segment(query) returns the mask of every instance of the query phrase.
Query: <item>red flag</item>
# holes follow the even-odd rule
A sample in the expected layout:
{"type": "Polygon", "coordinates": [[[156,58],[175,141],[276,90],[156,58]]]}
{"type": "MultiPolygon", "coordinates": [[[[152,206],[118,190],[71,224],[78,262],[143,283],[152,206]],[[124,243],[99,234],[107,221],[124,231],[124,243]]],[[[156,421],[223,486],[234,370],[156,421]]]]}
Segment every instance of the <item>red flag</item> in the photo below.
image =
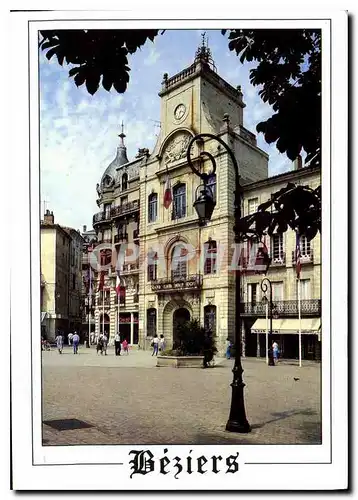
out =
{"type": "Polygon", "coordinates": [[[102,271],[101,270],[99,283],[98,290],[96,291],[100,292],[98,291],[103,291],[104,287],[104,272],[102,271]]]}
{"type": "Polygon", "coordinates": [[[172,195],[171,184],[170,179],[168,173],[167,174],[164,192],[164,198],[163,203],[165,208],[168,209],[172,202],[172,195]]]}
{"type": "Polygon", "coordinates": [[[300,279],[301,265],[301,260],[300,241],[300,237],[298,233],[296,231],[296,248],[295,252],[296,268],[297,279],[300,279]]]}

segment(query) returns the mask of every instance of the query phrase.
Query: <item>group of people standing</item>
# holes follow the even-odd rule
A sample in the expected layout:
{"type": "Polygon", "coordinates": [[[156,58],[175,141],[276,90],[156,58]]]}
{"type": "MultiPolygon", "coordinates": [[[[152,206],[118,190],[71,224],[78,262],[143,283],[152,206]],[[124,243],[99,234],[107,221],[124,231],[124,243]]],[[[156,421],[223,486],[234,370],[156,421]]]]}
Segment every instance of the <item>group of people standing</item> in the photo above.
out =
{"type": "Polygon", "coordinates": [[[158,338],[157,334],[154,334],[151,344],[152,349],[153,347],[152,356],[156,356],[158,355],[158,351],[164,351],[165,349],[165,342],[164,335],[162,335],[161,333],[160,338],[158,338]]]}

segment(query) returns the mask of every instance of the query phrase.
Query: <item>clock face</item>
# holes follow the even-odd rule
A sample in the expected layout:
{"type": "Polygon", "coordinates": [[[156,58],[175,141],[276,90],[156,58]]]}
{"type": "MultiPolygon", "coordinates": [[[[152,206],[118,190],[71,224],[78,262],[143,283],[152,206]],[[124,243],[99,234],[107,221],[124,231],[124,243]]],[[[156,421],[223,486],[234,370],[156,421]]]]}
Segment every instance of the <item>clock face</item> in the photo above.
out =
{"type": "Polygon", "coordinates": [[[182,119],[186,112],[186,108],[184,104],[180,104],[175,108],[174,112],[174,116],[176,120],[178,120],[182,119]]]}

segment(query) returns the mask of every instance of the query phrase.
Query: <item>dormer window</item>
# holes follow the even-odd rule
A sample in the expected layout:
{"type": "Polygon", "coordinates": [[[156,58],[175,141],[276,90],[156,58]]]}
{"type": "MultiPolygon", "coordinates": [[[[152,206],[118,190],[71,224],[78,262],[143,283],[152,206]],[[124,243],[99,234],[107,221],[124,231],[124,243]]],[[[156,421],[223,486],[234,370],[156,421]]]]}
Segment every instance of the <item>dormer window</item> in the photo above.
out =
{"type": "Polygon", "coordinates": [[[126,190],[128,187],[128,174],[126,173],[125,172],[122,176],[122,191],[126,190]]]}

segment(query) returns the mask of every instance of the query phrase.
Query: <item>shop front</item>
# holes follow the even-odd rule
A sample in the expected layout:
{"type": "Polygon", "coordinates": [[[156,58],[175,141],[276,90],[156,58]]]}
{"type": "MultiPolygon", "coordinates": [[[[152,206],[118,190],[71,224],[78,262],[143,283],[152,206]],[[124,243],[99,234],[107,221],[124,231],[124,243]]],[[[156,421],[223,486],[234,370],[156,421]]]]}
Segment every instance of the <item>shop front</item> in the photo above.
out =
{"type": "Polygon", "coordinates": [[[285,318],[272,320],[272,334],[270,331],[270,322],[264,318],[260,318],[255,321],[251,328],[251,333],[256,340],[256,351],[258,357],[265,357],[267,347],[270,347],[274,341],[278,343],[280,352],[280,357],[287,359],[299,359],[299,333],[301,330],[302,355],[302,359],[319,361],[321,358],[321,318],[313,318],[291,319],[285,318]]]}

